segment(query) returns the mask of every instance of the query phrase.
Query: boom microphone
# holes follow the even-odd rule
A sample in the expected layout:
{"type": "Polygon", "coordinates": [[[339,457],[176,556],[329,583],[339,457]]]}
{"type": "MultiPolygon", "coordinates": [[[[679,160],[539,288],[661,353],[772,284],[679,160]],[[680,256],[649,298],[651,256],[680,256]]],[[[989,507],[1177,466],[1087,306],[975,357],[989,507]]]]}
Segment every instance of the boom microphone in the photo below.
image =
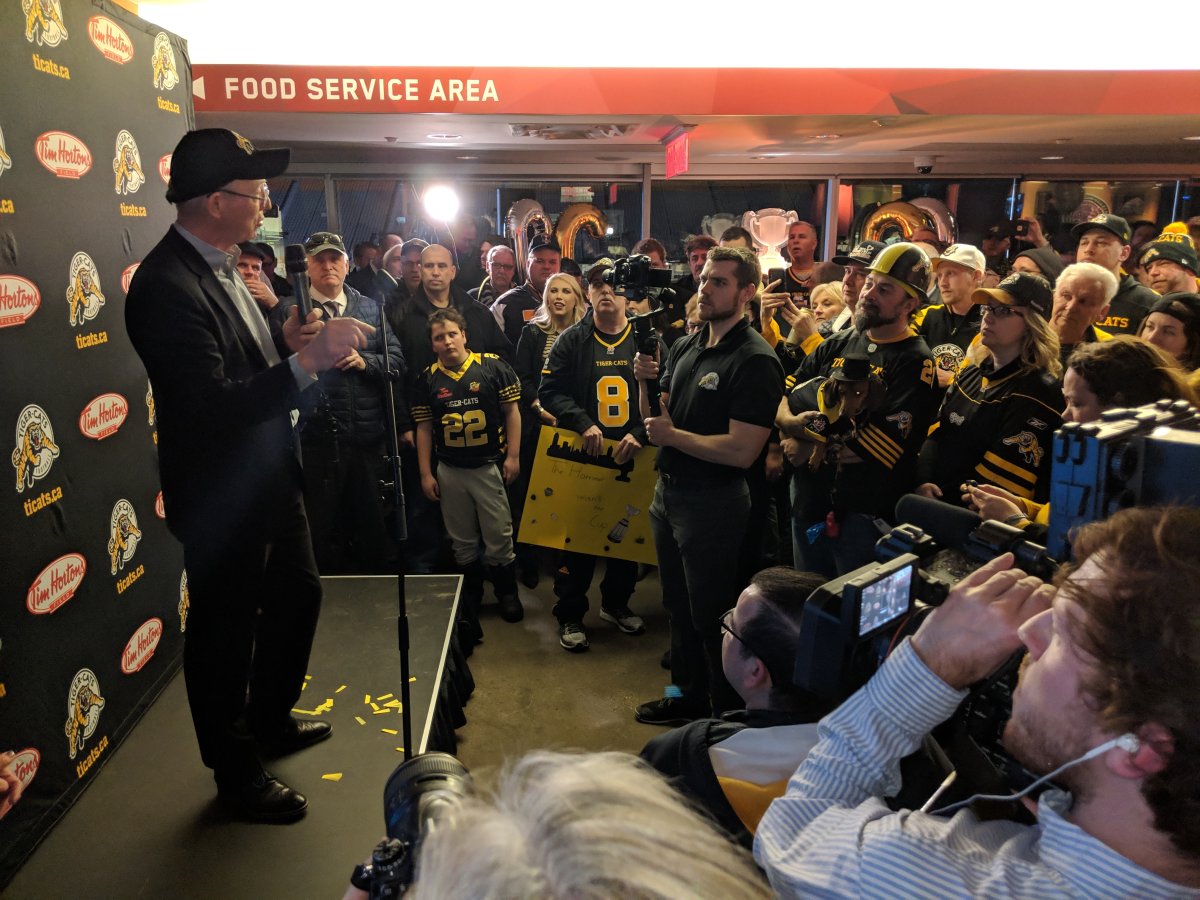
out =
{"type": "Polygon", "coordinates": [[[292,276],[293,287],[299,310],[301,324],[305,321],[312,309],[307,273],[307,255],[302,244],[288,244],[285,248],[285,267],[288,274],[292,276]]]}
{"type": "Polygon", "coordinates": [[[978,514],[942,501],[928,498],[914,494],[908,494],[901,498],[896,507],[896,521],[915,525],[924,531],[941,547],[962,550],[972,532],[979,528],[982,521],[978,514]]]}

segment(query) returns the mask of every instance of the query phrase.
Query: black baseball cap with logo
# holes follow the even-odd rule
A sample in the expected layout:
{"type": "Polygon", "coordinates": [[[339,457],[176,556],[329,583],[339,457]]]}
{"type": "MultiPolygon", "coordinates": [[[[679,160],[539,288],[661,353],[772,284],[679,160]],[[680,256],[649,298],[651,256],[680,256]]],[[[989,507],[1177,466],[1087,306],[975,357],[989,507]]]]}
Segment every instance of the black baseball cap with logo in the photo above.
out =
{"type": "Polygon", "coordinates": [[[831,261],[836,264],[844,266],[854,263],[869,265],[875,257],[885,246],[883,242],[872,240],[862,240],[848,254],[832,257],[831,261]]]}
{"type": "Polygon", "coordinates": [[[167,201],[176,204],[214,192],[232,181],[272,178],[283,173],[290,161],[290,148],[255,150],[250,141],[235,132],[225,129],[214,128],[190,131],[183,136],[171,154],[170,177],[166,194],[167,201]]]}
{"type": "Polygon", "coordinates": [[[1111,214],[1100,214],[1087,221],[1075,225],[1071,231],[1072,236],[1078,241],[1086,232],[1098,228],[1109,232],[1114,235],[1125,245],[1130,245],[1132,237],[1132,229],[1125,218],[1111,214]]]}
{"type": "Polygon", "coordinates": [[[1044,319],[1049,319],[1053,303],[1053,293],[1049,281],[1040,275],[1023,272],[1015,272],[1004,278],[995,288],[980,288],[975,290],[972,295],[974,302],[984,304],[995,302],[1005,306],[1030,308],[1044,319]]]}

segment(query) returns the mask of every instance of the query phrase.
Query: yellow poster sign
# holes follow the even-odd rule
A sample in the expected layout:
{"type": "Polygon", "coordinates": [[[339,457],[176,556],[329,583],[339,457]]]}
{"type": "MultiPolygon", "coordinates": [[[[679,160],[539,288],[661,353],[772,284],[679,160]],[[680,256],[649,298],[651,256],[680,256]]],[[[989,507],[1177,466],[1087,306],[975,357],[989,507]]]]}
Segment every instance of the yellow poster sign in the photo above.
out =
{"type": "Polygon", "coordinates": [[[654,466],[656,448],[646,446],[622,465],[612,459],[618,442],[605,440],[602,454],[593,458],[584,451],[580,434],[566,430],[543,426],[520,527],[520,540],[537,545],[655,565],[657,561],[649,520],[649,510],[657,476],[654,466]]]}

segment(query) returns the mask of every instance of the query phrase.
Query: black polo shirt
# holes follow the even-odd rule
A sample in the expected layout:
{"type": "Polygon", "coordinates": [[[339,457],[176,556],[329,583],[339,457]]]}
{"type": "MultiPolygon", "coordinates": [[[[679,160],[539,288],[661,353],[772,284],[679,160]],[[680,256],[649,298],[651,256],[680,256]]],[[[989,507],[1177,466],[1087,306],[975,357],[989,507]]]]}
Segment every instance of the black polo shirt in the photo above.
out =
{"type": "Polygon", "coordinates": [[[1096,324],[1110,334],[1125,334],[1136,335],[1143,319],[1148,315],[1150,308],[1160,298],[1157,293],[1141,284],[1131,275],[1126,274],[1120,279],[1118,291],[1111,302],[1109,312],[1105,319],[1096,324]]]}
{"type": "MultiPolygon", "coordinates": [[[[669,414],[679,429],[703,435],[728,434],[731,420],[771,429],[783,393],[784,375],[781,365],[767,342],[743,318],[712,348],[706,346],[710,325],[677,341],[670,349],[661,377],[661,390],[670,395],[669,414]]],[[[685,485],[695,483],[721,484],[745,475],[745,469],[703,461],[671,446],[659,451],[658,469],[685,485]]]]}

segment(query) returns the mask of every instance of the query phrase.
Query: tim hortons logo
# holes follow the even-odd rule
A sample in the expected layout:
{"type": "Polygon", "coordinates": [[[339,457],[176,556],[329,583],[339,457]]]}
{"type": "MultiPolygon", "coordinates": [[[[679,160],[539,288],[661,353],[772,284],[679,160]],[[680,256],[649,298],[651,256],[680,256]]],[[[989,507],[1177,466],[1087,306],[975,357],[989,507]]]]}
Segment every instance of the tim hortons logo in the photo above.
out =
{"type": "Polygon", "coordinates": [[[68,133],[59,131],[48,131],[39,136],[35,142],[35,154],[43,166],[60,178],[79,179],[92,168],[92,156],[89,150],[80,139],[68,133]]]}
{"type": "Polygon", "coordinates": [[[79,422],[80,431],[84,436],[97,440],[101,440],[115,433],[125,420],[128,413],[128,402],[123,396],[110,392],[94,398],[81,412],[79,422]]]}
{"type": "Polygon", "coordinates": [[[36,311],[40,305],[40,294],[35,284],[27,279],[16,275],[0,275],[0,328],[24,324],[36,311]]]}
{"type": "Polygon", "coordinates": [[[166,517],[162,491],[160,490],[155,497],[154,510],[156,516],[161,519],[165,519],[166,517]]]}
{"type": "Polygon", "coordinates": [[[105,16],[98,15],[90,18],[88,22],[88,33],[92,42],[105,58],[120,64],[128,63],[134,57],[134,48],[128,35],[120,26],[105,16]]]}
{"type": "Polygon", "coordinates": [[[136,262],[125,268],[120,277],[120,281],[123,291],[127,294],[130,287],[132,279],[141,262],[136,262]]]}
{"type": "Polygon", "coordinates": [[[132,674],[141,670],[152,657],[158,645],[163,633],[163,624],[161,619],[155,617],[148,620],[142,624],[130,639],[123,650],[121,662],[121,669],[124,674],[132,674]]]}
{"type": "Polygon", "coordinates": [[[169,183],[170,175],[170,167],[172,154],[168,153],[160,158],[158,162],[158,172],[164,183],[169,183]]]}
{"type": "Polygon", "coordinates": [[[26,748],[16,754],[10,766],[13,772],[23,787],[27,788],[36,775],[40,765],[40,754],[35,748],[26,748]]]}
{"type": "Polygon", "coordinates": [[[33,403],[23,408],[18,418],[16,429],[16,444],[11,460],[16,472],[16,491],[20,493],[47,474],[60,451],[54,439],[53,429],[47,414],[42,408],[33,403]]]}
{"type": "Polygon", "coordinates": [[[80,553],[70,553],[59,557],[48,565],[35,579],[28,590],[26,603],[29,613],[40,615],[53,613],[73,597],[85,575],[87,567],[85,558],[80,553]]]}
{"type": "Polygon", "coordinates": [[[68,715],[65,730],[69,745],[69,757],[73,760],[84,748],[87,740],[94,734],[99,722],[101,711],[105,704],[96,676],[90,669],[85,668],[78,671],[73,679],[68,692],[67,705],[68,715]]]}

